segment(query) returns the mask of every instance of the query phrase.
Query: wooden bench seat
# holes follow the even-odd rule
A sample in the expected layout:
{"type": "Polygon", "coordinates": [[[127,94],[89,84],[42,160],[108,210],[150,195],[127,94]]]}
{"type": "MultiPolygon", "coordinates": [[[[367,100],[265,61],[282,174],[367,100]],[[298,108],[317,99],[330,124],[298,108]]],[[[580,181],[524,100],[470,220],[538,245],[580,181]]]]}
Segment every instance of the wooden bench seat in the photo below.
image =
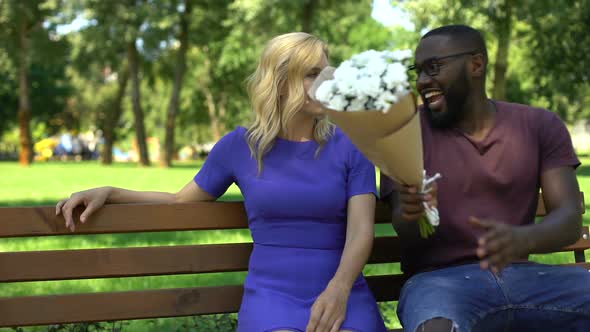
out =
{"type": "MultiPolygon", "coordinates": [[[[104,278],[242,271],[247,271],[249,257],[252,247],[252,243],[229,243],[206,245],[179,245],[150,247],[4,252],[0,252],[0,282],[7,283],[12,282],[104,278]]],[[[212,287],[202,287],[77,294],[61,294],[38,296],[0,297],[0,327],[7,327],[79,322],[122,320],[238,312],[242,294],[242,285],[223,285],[212,287]]],[[[243,204],[239,202],[216,202],[166,205],[158,204],[142,204],[108,205],[93,216],[89,223],[78,225],[75,234],[66,229],[62,217],[56,217],[54,206],[0,208],[0,238],[115,233],[233,229],[247,228],[247,220],[243,204]]],[[[396,301],[406,276],[402,274],[367,276],[368,283],[378,301],[396,301]]],[[[369,264],[400,262],[400,255],[397,237],[393,236],[376,237],[369,264]]],[[[590,264],[586,263],[584,250],[589,249],[588,228],[584,226],[584,237],[575,244],[560,251],[574,252],[575,264],[590,269],[590,264]]],[[[390,217],[384,205],[378,204],[375,223],[390,223],[390,217]]],[[[545,215],[544,203],[540,198],[537,215],[545,215]]]]}

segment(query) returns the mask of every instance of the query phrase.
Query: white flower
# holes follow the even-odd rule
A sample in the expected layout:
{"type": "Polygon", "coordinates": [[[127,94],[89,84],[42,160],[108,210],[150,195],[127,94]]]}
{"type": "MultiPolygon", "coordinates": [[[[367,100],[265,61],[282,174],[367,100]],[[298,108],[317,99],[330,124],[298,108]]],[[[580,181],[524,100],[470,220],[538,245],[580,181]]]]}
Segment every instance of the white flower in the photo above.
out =
{"type": "Polygon", "coordinates": [[[347,110],[352,111],[359,111],[367,109],[365,105],[369,99],[368,97],[364,96],[363,96],[359,98],[358,97],[351,100],[350,104],[347,110]]]}
{"type": "Polygon", "coordinates": [[[377,97],[381,93],[384,91],[381,87],[381,78],[378,76],[362,76],[356,83],[356,90],[357,94],[369,96],[373,97],[377,97]]]}
{"type": "Polygon", "coordinates": [[[377,109],[383,111],[381,112],[386,112],[390,107],[390,106],[398,101],[398,97],[393,93],[389,91],[386,91],[378,97],[375,103],[375,105],[377,109]]]}
{"type": "Polygon", "coordinates": [[[378,57],[380,52],[378,52],[374,50],[368,50],[351,57],[351,61],[353,62],[355,66],[359,67],[363,67],[367,66],[367,64],[373,60],[378,57]]]}
{"type": "Polygon", "coordinates": [[[316,95],[317,100],[318,100],[323,103],[326,104],[333,98],[335,93],[337,92],[336,81],[332,80],[330,80],[321,84],[316,91],[315,95],[316,95]]]}
{"type": "Polygon", "coordinates": [[[383,79],[388,89],[392,89],[396,86],[406,83],[408,79],[406,68],[401,64],[397,62],[395,63],[389,64],[385,73],[383,79]]]}
{"type": "Polygon", "coordinates": [[[360,74],[359,70],[352,65],[354,64],[350,61],[345,61],[335,70],[334,75],[334,79],[337,81],[353,81],[357,79],[360,74]]]}
{"type": "Polygon", "coordinates": [[[402,61],[412,57],[411,50],[381,51],[369,50],[355,55],[341,64],[334,72],[334,78],[323,82],[316,92],[316,98],[331,109],[343,111],[353,111],[374,110],[387,111],[393,103],[398,102],[400,98],[408,93],[410,87],[406,70],[402,61]]]}
{"type": "Polygon", "coordinates": [[[371,76],[381,76],[385,72],[388,67],[388,64],[383,57],[378,57],[368,63],[364,72],[371,76]]]}
{"type": "Polygon", "coordinates": [[[346,100],[345,96],[338,94],[336,94],[330,101],[328,105],[329,108],[336,110],[340,110],[344,111],[346,106],[348,105],[348,101],[346,100]]]}

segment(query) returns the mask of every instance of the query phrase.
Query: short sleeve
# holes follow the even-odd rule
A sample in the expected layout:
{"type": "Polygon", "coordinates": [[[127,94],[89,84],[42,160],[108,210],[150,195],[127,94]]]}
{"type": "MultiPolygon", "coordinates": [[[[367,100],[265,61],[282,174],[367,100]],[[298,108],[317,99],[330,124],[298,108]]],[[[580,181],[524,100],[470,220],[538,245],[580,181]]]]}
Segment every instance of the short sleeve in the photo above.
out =
{"type": "Polygon", "coordinates": [[[209,154],[203,166],[194,178],[197,185],[211,195],[217,198],[224,194],[231,184],[235,181],[233,163],[233,156],[232,149],[234,141],[239,134],[239,128],[225,135],[219,142],[217,142],[209,154]]]}
{"type": "Polygon", "coordinates": [[[380,199],[384,199],[392,194],[396,187],[396,182],[386,175],[382,173],[380,175],[380,189],[379,193],[380,195],[380,199]]]}
{"type": "Polygon", "coordinates": [[[553,168],[569,166],[576,168],[581,164],[575,153],[570,135],[565,125],[555,113],[550,112],[543,116],[543,122],[539,133],[540,145],[540,171],[544,172],[553,168]]]}
{"type": "Polygon", "coordinates": [[[376,187],[376,183],[375,166],[355,147],[351,144],[352,148],[349,160],[349,169],[347,183],[347,200],[356,195],[372,193],[377,196],[376,187]]]}

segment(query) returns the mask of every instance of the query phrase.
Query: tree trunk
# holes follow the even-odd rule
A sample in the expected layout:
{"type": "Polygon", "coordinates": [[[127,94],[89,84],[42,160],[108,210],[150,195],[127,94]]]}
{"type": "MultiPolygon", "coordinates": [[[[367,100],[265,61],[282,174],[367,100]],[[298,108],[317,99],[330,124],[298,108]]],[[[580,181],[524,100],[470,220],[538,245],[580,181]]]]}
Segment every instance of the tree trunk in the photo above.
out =
{"type": "Polygon", "coordinates": [[[137,143],[139,151],[139,161],[141,166],[149,166],[150,164],[149,156],[146,141],[146,137],[143,112],[141,107],[140,98],[139,58],[135,39],[128,43],[128,60],[130,69],[130,73],[132,81],[132,100],[137,143]]]}
{"type": "Polygon", "coordinates": [[[227,96],[226,93],[222,92],[220,96],[219,102],[217,103],[218,117],[218,124],[219,130],[222,135],[226,133],[226,128],[225,124],[226,114],[227,96]]]}
{"type": "Polygon", "coordinates": [[[189,19],[192,9],[192,2],[189,0],[185,0],[184,3],[185,9],[180,18],[180,25],[181,29],[179,37],[180,46],[178,51],[177,66],[176,64],[174,85],[168,108],[166,123],[165,141],[164,148],[162,151],[160,161],[161,166],[166,167],[171,167],[174,150],[175,128],[175,122],[179,107],[179,103],[183,80],[186,69],[186,55],[188,48],[189,19]]]}
{"type": "Polygon", "coordinates": [[[20,150],[19,161],[22,166],[28,166],[33,160],[32,140],[30,127],[31,115],[30,90],[29,72],[30,62],[30,54],[31,42],[27,25],[27,21],[22,17],[19,27],[19,49],[20,53],[19,58],[19,108],[18,113],[20,150]]]}
{"type": "Polygon", "coordinates": [[[206,86],[202,88],[202,90],[206,98],[206,102],[208,107],[208,114],[210,119],[211,129],[214,141],[219,141],[221,137],[220,127],[220,123],[219,118],[217,114],[216,105],[214,98],[209,88],[206,86]]]}
{"type": "Polygon", "coordinates": [[[113,161],[113,156],[112,151],[116,136],[115,130],[117,123],[118,123],[122,113],[122,102],[125,95],[125,91],[128,83],[129,73],[129,68],[126,66],[121,69],[118,78],[118,89],[110,111],[107,116],[103,131],[105,143],[102,152],[102,165],[111,165],[113,161]]]}
{"type": "Polygon", "coordinates": [[[497,100],[506,100],[506,75],[508,66],[509,48],[512,25],[512,5],[511,0],[505,0],[501,14],[495,18],[494,23],[495,24],[498,38],[498,47],[496,55],[494,70],[494,80],[492,97],[497,100]]]}
{"type": "Polygon", "coordinates": [[[306,0],[303,6],[302,21],[302,31],[304,32],[311,33],[312,27],[313,17],[316,1],[317,0],[306,0]]]}

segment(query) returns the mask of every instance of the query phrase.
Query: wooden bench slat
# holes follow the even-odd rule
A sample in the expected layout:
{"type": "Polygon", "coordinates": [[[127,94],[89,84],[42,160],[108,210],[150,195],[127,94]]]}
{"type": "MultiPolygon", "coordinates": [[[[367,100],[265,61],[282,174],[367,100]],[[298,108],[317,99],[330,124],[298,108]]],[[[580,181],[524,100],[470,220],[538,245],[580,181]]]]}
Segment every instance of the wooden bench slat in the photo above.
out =
{"type": "Polygon", "coordinates": [[[584,268],[589,270],[590,272],[590,262],[584,262],[582,263],[576,263],[568,264],[564,264],[562,265],[569,266],[576,266],[584,268]]]}
{"type": "MultiPolygon", "coordinates": [[[[379,224],[384,224],[391,223],[391,218],[390,211],[386,204],[382,203],[383,202],[378,202],[376,207],[375,216],[375,222],[379,224]]],[[[537,206],[536,215],[538,217],[546,215],[546,211],[544,202],[542,194],[539,194],[538,202],[537,206]]],[[[580,192],[580,204],[581,212],[585,214],[585,207],[584,196],[583,192],[580,192]]]]}
{"type": "MultiPolygon", "coordinates": [[[[366,277],[369,286],[378,302],[389,301],[397,301],[404,283],[407,279],[407,276],[402,274],[395,274],[389,275],[370,276],[366,277]]],[[[590,270],[590,262],[586,262],[582,263],[562,264],[565,266],[577,266],[590,270]]]]}
{"type": "Polygon", "coordinates": [[[403,284],[407,278],[407,276],[402,274],[394,274],[390,275],[367,276],[366,279],[368,284],[375,297],[378,302],[389,301],[397,301],[399,297],[403,284]]]}
{"type": "MultiPolygon", "coordinates": [[[[124,248],[36,251],[0,253],[0,282],[82,279],[179,274],[244,271],[248,268],[249,256],[252,250],[252,243],[235,243],[229,244],[124,248]]],[[[392,236],[376,237],[368,264],[400,262],[399,238],[392,236]]],[[[575,244],[559,250],[563,252],[590,249],[590,239],[581,239],[575,244]]],[[[588,227],[583,227],[584,235],[589,233],[588,227]]]]}
{"type": "Polygon", "coordinates": [[[389,263],[396,262],[400,262],[401,257],[400,253],[400,249],[399,238],[396,236],[383,236],[381,237],[377,237],[374,239],[373,248],[370,256],[368,260],[369,264],[389,263]]]}
{"type": "MultiPolygon", "coordinates": [[[[187,288],[121,292],[110,292],[83,294],[0,298],[0,327],[40,325],[63,323],[137,319],[160,317],[170,317],[219,313],[238,312],[243,290],[241,284],[232,286],[187,288]]],[[[406,277],[402,274],[397,275],[367,276],[367,281],[377,301],[390,301],[397,300],[406,277]]],[[[590,263],[572,264],[590,269],[590,263]]]]}
{"type": "MultiPolygon", "coordinates": [[[[196,203],[170,204],[109,204],[98,211],[90,218],[86,224],[77,224],[75,234],[91,234],[116,233],[166,231],[194,230],[226,229],[247,228],[248,224],[243,202],[198,202],[196,203]]],[[[55,207],[51,206],[40,207],[0,208],[0,238],[7,237],[39,236],[72,234],[66,227],[62,216],[55,216],[55,207]]],[[[82,211],[81,206],[75,210],[75,220],[79,220],[79,216],[82,211]]]]}
{"type": "MultiPolygon", "coordinates": [[[[252,243],[235,243],[229,244],[119,248],[64,250],[14,252],[0,253],[0,282],[10,282],[122,277],[179,274],[246,271],[248,267],[249,257],[253,247],[252,243]]],[[[374,248],[368,263],[387,263],[399,261],[398,237],[377,237],[374,243],[374,248]]]]}
{"type": "Polygon", "coordinates": [[[153,247],[102,249],[40,251],[0,253],[0,282],[81,279],[179,274],[217,272],[246,271],[253,243],[237,243],[231,244],[153,247]]]}
{"type": "MultiPolygon", "coordinates": [[[[187,288],[120,292],[110,292],[64,295],[32,296],[6,298],[0,298],[0,327],[14,326],[45,325],[49,324],[134,319],[160,317],[169,317],[217,313],[238,312],[243,290],[241,284],[232,286],[187,288]]],[[[390,301],[398,298],[404,279],[404,275],[367,276],[367,281],[371,289],[376,296],[377,301],[390,301]]]]}
{"type": "MultiPolygon", "coordinates": [[[[198,202],[196,203],[170,204],[111,204],[107,205],[93,215],[87,224],[77,224],[76,234],[91,234],[114,233],[168,231],[193,230],[230,229],[248,228],[248,224],[243,202],[198,202]]],[[[18,207],[0,208],[0,238],[11,237],[61,235],[72,233],[65,228],[63,216],[55,216],[55,206],[45,206],[43,207],[18,207]]],[[[390,223],[390,213],[384,203],[378,201],[375,213],[375,223],[390,223]]],[[[545,214],[544,202],[540,194],[537,210],[537,217],[545,214]]],[[[78,220],[82,207],[75,210],[75,219],[78,220]]],[[[582,209],[584,211],[584,195],[580,192],[582,209]]]]}
{"type": "Polygon", "coordinates": [[[585,250],[590,249],[590,238],[589,227],[587,226],[583,226],[582,228],[582,232],[583,234],[581,239],[580,239],[575,243],[569,246],[565,247],[561,250],[559,251],[570,251],[585,250]]]}
{"type": "Polygon", "coordinates": [[[63,323],[121,320],[162,317],[170,317],[219,313],[234,312],[238,310],[243,292],[242,286],[238,285],[229,286],[190,288],[119,292],[79,294],[69,295],[16,297],[12,298],[0,298],[0,327],[40,325],[63,323]]]}

